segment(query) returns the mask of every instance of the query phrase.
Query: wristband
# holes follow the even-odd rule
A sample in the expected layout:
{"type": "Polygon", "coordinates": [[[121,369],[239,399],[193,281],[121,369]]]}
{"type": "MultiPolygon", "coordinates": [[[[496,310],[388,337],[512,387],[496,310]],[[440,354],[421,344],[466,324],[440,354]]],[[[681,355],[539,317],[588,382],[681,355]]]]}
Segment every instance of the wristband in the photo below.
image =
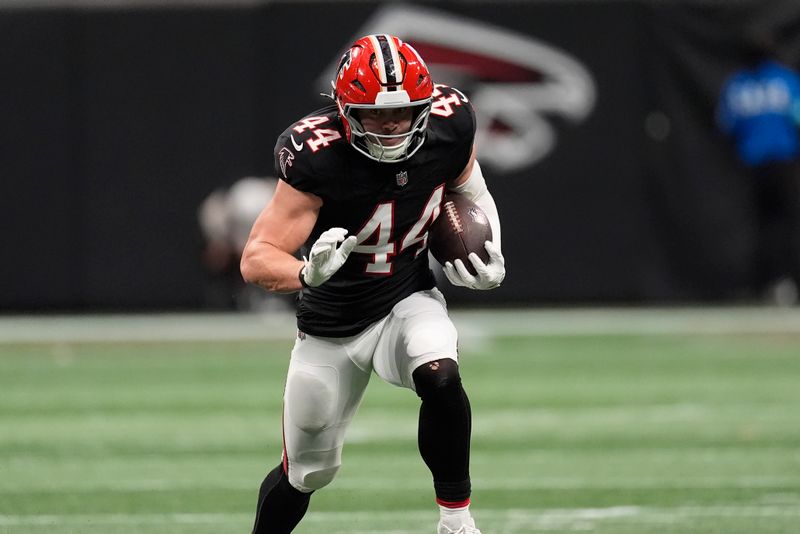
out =
{"type": "Polygon", "coordinates": [[[300,282],[303,287],[304,288],[308,288],[310,287],[305,280],[304,276],[304,272],[306,268],[305,263],[301,268],[298,273],[298,277],[300,282]]]}

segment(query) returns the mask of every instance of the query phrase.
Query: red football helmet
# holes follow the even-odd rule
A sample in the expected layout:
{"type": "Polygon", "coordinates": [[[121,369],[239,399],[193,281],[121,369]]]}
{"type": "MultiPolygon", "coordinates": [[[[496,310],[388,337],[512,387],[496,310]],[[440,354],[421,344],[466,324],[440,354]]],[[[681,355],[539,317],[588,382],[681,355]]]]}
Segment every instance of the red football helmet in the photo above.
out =
{"type": "Polygon", "coordinates": [[[341,59],[333,85],[333,96],[337,104],[347,139],[359,151],[373,160],[385,162],[396,162],[410,158],[423,144],[430,110],[433,86],[427,66],[413,47],[394,36],[382,34],[364,36],[357,40],[341,59]],[[367,132],[361,122],[358,109],[411,108],[412,112],[410,131],[397,134],[384,134],[367,132]]]}

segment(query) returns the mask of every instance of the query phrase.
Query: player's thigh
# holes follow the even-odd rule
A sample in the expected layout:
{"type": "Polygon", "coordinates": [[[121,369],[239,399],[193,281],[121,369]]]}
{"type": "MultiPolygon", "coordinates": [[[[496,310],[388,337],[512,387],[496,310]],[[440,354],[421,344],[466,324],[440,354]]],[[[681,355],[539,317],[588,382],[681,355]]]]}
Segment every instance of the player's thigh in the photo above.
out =
{"type": "Polygon", "coordinates": [[[373,361],[375,371],[381,378],[395,385],[414,389],[412,374],[417,367],[434,360],[449,358],[457,361],[457,331],[448,314],[444,298],[438,290],[416,292],[396,305],[392,311],[378,345],[373,361]]]}
{"type": "Polygon", "coordinates": [[[284,397],[284,416],[283,421],[284,443],[289,479],[293,486],[303,491],[313,491],[327,485],[334,477],[341,463],[341,455],[346,431],[350,422],[355,414],[369,380],[370,373],[360,369],[349,359],[343,343],[308,336],[296,342],[291,358],[284,397]]]}
{"type": "Polygon", "coordinates": [[[284,397],[284,416],[291,424],[307,433],[317,433],[326,428],[342,424],[350,420],[357,409],[369,379],[369,373],[358,368],[349,357],[345,344],[335,340],[304,335],[305,339],[298,339],[292,351],[284,397]]]}

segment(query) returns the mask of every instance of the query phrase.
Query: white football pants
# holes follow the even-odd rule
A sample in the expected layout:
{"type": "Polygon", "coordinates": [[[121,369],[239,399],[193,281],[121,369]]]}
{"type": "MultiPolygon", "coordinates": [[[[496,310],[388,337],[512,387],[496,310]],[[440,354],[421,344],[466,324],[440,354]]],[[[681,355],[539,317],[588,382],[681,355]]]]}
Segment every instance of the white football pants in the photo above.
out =
{"type": "Polygon", "coordinates": [[[284,460],[290,483],[300,491],[307,492],[319,489],[332,481],[341,464],[341,455],[346,431],[358,408],[372,371],[389,383],[414,390],[412,374],[417,367],[434,360],[449,358],[457,361],[457,332],[448,315],[443,294],[435,289],[414,293],[396,304],[388,315],[355,336],[343,338],[322,337],[299,334],[292,351],[284,398],[283,428],[284,432],[284,460]]]}

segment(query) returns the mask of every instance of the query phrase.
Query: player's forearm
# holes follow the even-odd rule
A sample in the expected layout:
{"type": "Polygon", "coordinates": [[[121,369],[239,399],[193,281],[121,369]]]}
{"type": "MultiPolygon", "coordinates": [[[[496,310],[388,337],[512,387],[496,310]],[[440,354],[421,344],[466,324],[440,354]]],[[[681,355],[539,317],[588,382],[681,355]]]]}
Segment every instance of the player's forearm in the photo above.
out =
{"type": "Polygon", "coordinates": [[[259,286],[269,291],[281,293],[293,292],[302,289],[299,277],[299,273],[304,264],[293,256],[268,243],[250,242],[246,247],[241,260],[240,267],[242,275],[245,281],[259,286]]]}
{"type": "Polygon", "coordinates": [[[469,177],[461,183],[451,187],[453,191],[464,195],[471,200],[483,210],[489,220],[492,231],[492,240],[499,249],[501,245],[501,231],[498,211],[494,200],[486,185],[478,160],[474,160],[469,177]]]}
{"type": "Polygon", "coordinates": [[[472,200],[473,202],[483,210],[489,220],[492,231],[492,241],[499,249],[501,246],[501,226],[498,211],[494,200],[487,188],[481,195],[472,200]]]}

